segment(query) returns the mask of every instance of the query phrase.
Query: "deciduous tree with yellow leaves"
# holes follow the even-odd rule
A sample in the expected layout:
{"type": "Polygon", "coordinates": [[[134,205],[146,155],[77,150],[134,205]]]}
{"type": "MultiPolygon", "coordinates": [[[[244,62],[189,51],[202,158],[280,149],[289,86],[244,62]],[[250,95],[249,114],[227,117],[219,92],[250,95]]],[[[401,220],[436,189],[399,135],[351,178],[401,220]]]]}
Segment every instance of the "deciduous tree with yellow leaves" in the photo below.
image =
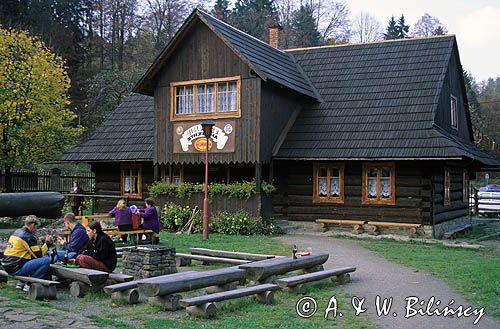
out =
{"type": "Polygon", "coordinates": [[[30,36],[26,31],[7,30],[0,27],[0,166],[6,170],[6,189],[10,187],[9,173],[11,167],[43,162],[53,159],[75,141],[82,132],[83,128],[75,124],[76,115],[68,107],[69,103],[68,92],[70,81],[65,69],[63,60],[55,55],[39,40],[30,36]]]}

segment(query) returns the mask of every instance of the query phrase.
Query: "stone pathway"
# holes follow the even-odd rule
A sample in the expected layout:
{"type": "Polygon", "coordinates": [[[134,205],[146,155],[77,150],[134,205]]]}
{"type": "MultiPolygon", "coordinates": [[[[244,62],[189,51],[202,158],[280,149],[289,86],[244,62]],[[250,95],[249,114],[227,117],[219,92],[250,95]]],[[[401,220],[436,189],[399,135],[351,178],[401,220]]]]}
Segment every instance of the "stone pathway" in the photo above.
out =
{"type": "MultiPolygon", "coordinates": [[[[97,327],[91,320],[76,313],[71,313],[47,307],[35,307],[27,303],[30,301],[18,300],[14,301],[0,296],[0,327],[3,329],[37,329],[45,327],[56,328],[67,328],[72,327],[82,329],[93,329],[97,327]]],[[[113,329],[114,327],[107,326],[106,329],[113,329]]]]}
{"type": "MultiPolygon", "coordinates": [[[[472,325],[476,316],[466,317],[421,316],[417,315],[409,318],[405,318],[406,297],[415,296],[425,303],[423,310],[432,296],[441,301],[441,309],[454,299],[453,309],[461,305],[465,307],[471,305],[463,297],[453,291],[446,283],[435,278],[430,274],[412,269],[389,261],[363,248],[358,240],[338,239],[316,235],[298,234],[288,234],[277,238],[290,245],[296,245],[306,249],[310,247],[313,252],[322,252],[331,254],[324,268],[330,268],[348,266],[354,266],[358,268],[351,276],[353,282],[341,287],[345,291],[360,298],[366,297],[364,305],[376,325],[382,328],[397,329],[413,329],[444,328],[464,329],[468,328],[487,329],[500,328],[500,323],[488,315],[488,310],[476,325],[472,325]],[[383,298],[393,298],[393,306],[388,316],[377,316],[375,302],[377,294],[383,298]],[[396,317],[392,314],[396,312],[396,317]]],[[[318,301],[325,305],[329,301],[318,301]]],[[[473,307],[482,308],[481,304],[473,307]]],[[[350,309],[345,311],[354,312],[350,309]]],[[[442,261],[446,261],[444,256],[442,261]]]]}

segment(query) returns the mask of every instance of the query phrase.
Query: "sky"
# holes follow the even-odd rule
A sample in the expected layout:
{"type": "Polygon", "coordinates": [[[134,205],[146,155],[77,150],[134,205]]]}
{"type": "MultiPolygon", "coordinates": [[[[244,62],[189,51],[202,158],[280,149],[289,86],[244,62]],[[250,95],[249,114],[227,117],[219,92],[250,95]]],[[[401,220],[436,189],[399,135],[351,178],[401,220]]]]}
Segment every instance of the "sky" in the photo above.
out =
{"type": "Polygon", "coordinates": [[[353,16],[357,15],[362,11],[367,12],[374,17],[385,27],[391,15],[398,17],[404,14],[406,21],[412,28],[425,12],[438,19],[447,27],[448,33],[456,35],[461,61],[463,68],[471,73],[478,82],[489,78],[500,77],[500,0],[422,0],[412,1],[390,0],[345,0],[353,16]]]}

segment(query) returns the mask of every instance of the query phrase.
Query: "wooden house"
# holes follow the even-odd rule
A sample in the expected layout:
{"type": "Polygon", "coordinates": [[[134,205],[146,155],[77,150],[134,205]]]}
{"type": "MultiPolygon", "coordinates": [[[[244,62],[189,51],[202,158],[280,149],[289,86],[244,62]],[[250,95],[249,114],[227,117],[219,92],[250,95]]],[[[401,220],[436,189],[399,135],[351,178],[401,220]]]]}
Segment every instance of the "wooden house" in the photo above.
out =
{"type": "Polygon", "coordinates": [[[434,225],[468,215],[468,179],[481,168],[500,165],[498,160],[474,146],[465,89],[455,36],[444,36],[286,50],[279,50],[276,44],[278,29],[270,29],[270,38],[275,44],[271,46],[199,10],[195,10],[137,84],[133,92],[103,124],[92,138],[63,156],[62,161],[90,162],[96,174],[97,192],[130,193],[135,197],[144,197],[145,185],[162,178],[174,182],[203,182],[204,146],[200,123],[206,119],[213,119],[216,125],[209,144],[211,181],[256,180],[258,187],[263,179],[273,181],[278,190],[274,197],[273,217],[312,221],[317,218],[361,219],[434,225]]]}

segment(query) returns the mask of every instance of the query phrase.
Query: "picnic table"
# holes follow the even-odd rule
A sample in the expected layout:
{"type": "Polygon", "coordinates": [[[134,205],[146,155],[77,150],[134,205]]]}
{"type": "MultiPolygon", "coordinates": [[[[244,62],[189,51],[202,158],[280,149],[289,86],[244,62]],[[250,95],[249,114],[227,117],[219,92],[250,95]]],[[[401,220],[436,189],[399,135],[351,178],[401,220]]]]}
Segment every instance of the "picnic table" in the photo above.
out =
{"type": "Polygon", "coordinates": [[[226,268],[199,272],[193,272],[183,273],[179,275],[170,275],[159,277],[153,277],[136,282],[139,288],[143,294],[149,297],[149,302],[153,304],[158,304],[164,307],[168,310],[175,310],[180,308],[179,303],[181,296],[174,294],[178,293],[203,288],[218,286],[220,291],[234,289],[234,285],[229,285],[237,281],[242,282],[245,278],[245,271],[236,267],[230,267],[226,268]]]}
{"type": "Polygon", "coordinates": [[[274,281],[274,277],[277,275],[284,274],[296,270],[302,269],[308,272],[323,270],[322,264],[326,262],[330,254],[317,254],[315,255],[303,256],[296,259],[289,257],[285,257],[273,258],[239,265],[239,268],[245,270],[247,279],[264,283],[271,281],[274,281]]]}
{"type": "Polygon", "coordinates": [[[75,216],[76,219],[81,221],[82,225],[86,227],[87,225],[88,227],[89,220],[99,221],[112,220],[115,218],[113,217],[108,214],[96,214],[94,215],[89,215],[79,216],[75,216]]]}
{"type": "Polygon", "coordinates": [[[71,281],[70,290],[71,295],[75,297],[82,297],[87,290],[97,291],[102,290],[110,274],[109,273],[85,268],[78,268],[66,267],[56,264],[50,264],[50,272],[57,277],[71,281]]]}

